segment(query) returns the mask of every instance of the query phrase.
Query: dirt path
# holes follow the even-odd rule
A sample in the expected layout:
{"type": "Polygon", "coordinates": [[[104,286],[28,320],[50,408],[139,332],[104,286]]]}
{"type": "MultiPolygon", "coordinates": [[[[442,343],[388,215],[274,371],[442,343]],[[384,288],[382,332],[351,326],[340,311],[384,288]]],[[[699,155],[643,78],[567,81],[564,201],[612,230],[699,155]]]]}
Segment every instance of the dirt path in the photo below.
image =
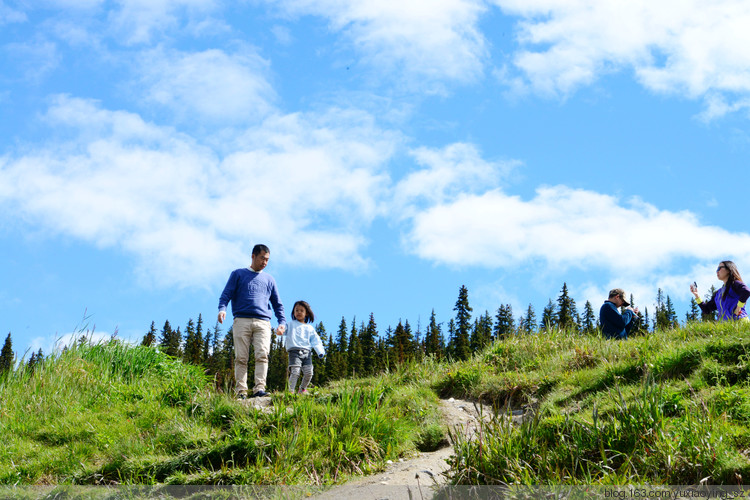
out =
{"type": "MultiPolygon", "coordinates": [[[[334,487],[315,497],[323,499],[352,499],[361,500],[374,498],[381,499],[410,499],[432,498],[432,486],[445,484],[446,478],[443,474],[448,468],[446,461],[454,451],[451,444],[437,451],[421,453],[414,457],[389,464],[384,472],[356,479],[342,485],[334,487]]],[[[492,415],[492,409],[469,401],[452,399],[440,401],[446,427],[471,437],[476,431],[479,418],[489,419],[492,415]]]]}
{"type": "MultiPolygon", "coordinates": [[[[366,500],[370,499],[393,500],[411,500],[433,498],[433,486],[446,484],[447,479],[443,473],[449,469],[446,461],[453,452],[452,443],[437,451],[419,453],[413,457],[388,464],[385,471],[372,475],[361,477],[342,485],[335,486],[312,497],[319,499],[337,499],[366,500]]],[[[491,407],[470,401],[451,398],[446,400],[440,400],[440,407],[446,427],[471,439],[477,430],[480,419],[489,420],[494,414],[491,407]]],[[[271,398],[249,399],[246,404],[267,412],[271,405],[271,398]]],[[[513,420],[517,422],[523,418],[523,411],[513,411],[513,420]]]]}

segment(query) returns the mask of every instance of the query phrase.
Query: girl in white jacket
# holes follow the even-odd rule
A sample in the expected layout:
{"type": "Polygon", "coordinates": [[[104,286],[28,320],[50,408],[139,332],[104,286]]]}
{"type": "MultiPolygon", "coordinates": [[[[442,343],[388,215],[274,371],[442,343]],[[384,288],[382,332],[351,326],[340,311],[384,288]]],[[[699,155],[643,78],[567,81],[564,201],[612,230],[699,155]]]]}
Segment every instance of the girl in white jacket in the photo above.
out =
{"type": "Polygon", "coordinates": [[[299,390],[299,394],[307,394],[306,389],[312,379],[313,373],[312,355],[313,351],[321,358],[326,354],[319,335],[311,324],[314,320],[314,315],[308,303],[304,301],[297,301],[294,305],[292,312],[293,319],[287,326],[284,340],[289,360],[288,368],[289,372],[288,389],[294,393],[301,367],[303,375],[299,390]]]}

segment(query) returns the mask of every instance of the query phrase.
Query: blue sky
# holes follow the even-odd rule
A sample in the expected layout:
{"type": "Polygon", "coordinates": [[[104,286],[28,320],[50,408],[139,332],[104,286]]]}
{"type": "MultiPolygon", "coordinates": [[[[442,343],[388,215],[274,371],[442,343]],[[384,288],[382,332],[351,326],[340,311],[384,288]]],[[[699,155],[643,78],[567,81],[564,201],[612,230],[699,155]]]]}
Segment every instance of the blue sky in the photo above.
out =
{"type": "Polygon", "coordinates": [[[746,1],[413,0],[409,1],[42,0],[35,2],[0,0],[0,332],[11,332],[16,352],[44,348],[85,325],[102,334],[140,340],[152,321],[183,326],[201,313],[209,326],[215,322],[218,298],[231,270],[248,265],[251,246],[261,241],[272,248],[268,271],[276,278],[286,305],[305,298],[330,331],[342,318],[365,320],[372,311],[382,332],[402,319],[425,326],[434,307],[439,322],[449,321],[460,285],[467,285],[475,315],[510,303],[518,317],[531,302],[538,313],[566,282],[580,309],[587,299],[597,308],[611,287],[623,287],[651,311],[659,286],[671,296],[682,319],[690,298],[688,286],[695,279],[701,291],[718,284],[714,271],[718,260],[733,259],[742,272],[750,273],[750,225],[746,216],[746,169],[750,143],[750,4],[746,1]]]}

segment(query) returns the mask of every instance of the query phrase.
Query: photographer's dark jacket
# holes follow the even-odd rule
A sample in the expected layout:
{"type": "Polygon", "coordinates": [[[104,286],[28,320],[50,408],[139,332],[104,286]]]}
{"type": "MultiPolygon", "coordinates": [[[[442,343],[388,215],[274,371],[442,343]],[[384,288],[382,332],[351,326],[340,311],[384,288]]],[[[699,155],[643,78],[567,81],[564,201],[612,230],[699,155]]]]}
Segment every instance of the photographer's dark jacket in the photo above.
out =
{"type": "Polygon", "coordinates": [[[615,303],[606,300],[600,310],[600,321],[602,332],[605,338],[614,339],[626,339],[629,331],[632,326],[632,322],[634,315],[633,311],[627,309],[621,315],[615,303]]]}

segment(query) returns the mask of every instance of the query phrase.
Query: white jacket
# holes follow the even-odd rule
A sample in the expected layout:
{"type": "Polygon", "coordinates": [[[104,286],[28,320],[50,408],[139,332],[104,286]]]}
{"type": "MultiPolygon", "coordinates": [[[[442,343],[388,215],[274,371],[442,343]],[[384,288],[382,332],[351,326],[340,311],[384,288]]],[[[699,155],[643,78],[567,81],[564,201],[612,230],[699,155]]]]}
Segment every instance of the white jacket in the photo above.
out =
{"type": "Polygon", "coordinates": [[[287,351],[301,349],[314,350],[319,357],[325,355],[325,350],[320,338],[313,326],[308,323],[302,323],[294,319],[287,324],[287,329],[284,335],[284,344],[287,351]]]}

